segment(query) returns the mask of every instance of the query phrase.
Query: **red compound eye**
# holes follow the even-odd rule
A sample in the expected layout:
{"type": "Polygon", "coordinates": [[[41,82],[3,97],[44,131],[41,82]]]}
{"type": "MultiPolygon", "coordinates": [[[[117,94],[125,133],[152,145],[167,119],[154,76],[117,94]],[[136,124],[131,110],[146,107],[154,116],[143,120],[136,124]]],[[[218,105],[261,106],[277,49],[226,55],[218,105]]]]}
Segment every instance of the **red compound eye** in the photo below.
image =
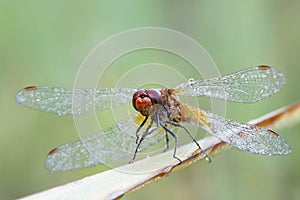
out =
{"type": "Polygon", "coordinates": [[[159,91],[155,90],[139,90],[133,95],[132,102],[134,108],[142,114],[142,115],[147,116],[149,115],[152,109],[154,104],[161,104],[161,95],[159,91]]]}

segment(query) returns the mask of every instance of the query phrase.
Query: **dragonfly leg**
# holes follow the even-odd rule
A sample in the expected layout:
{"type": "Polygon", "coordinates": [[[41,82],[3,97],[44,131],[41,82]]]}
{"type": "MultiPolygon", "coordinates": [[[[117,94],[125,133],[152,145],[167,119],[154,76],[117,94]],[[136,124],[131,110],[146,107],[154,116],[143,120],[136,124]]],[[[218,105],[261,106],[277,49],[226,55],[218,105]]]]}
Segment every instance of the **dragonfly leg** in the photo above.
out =
{"type": "MultiPolygon", "coordinates": [[[[169,141],[168,132],[165,128],[165,133],[166,145],[166,149],[163,151],[166,152],[169,148],[169,141]]],[[[158,115],[158,111],[156,114],[156,118],[154,118],[156,121],[156,123],[158,127],[161,126],[160,119],[158,115]]],[[[163,125],[166,127],[167,127],[167,124],[163,125]]]]}
{"type": "MultiPolygon", "coordinates": [[[[136,156],[137,153],[142,142],[145,138],[145,137],[153,132],[156,128],[150,131],[149,131],[153,124],[153,120],[152,119],[146,130],[143,134],[141,138],[139,139],[137,134],[137,141],[136,139],[137,145],[137,146],[135,150],[134,155],[132,159],[129,163],[131,163],[135,160],[136,156]]],[[[144,121],[143,121],[141,125],[138,129],[140,129],[140,127],[141,127],[145,124],[145,120],[146,122],[148,118],[147,116],[144,121]]]]}
{"type": "Polygon", "coordinates": [[[136,131],[136,144],[138,144],[139,139],[139,135],[138,134],[140,130],[144,125],[148,119],[148,116],[146,116],[143,121],[139,126],[136,131]]]}
{"type": "Polygon", "coordinates": [[[212,162],[212,160],[208,154],[202,149],[200,145],[196,140],[187,129],[183,126],[179,124],[168,121],[167,123],[172,125],[175,126],[179,127],[184,129],[187,134],[188,134],[193,141],[198,147],[201,152],[205,157],[205,158],[208,163],[212,162]]]}
{"type": "Polygon", "coordinates": [[[169,148],[169,140],[168,133],[169,132],[165,131],[166,144],[166,148],[165,150],[166,152],[169,148]]]}
{"type": "Polygon", "coordinates": [[[133,163],[133,162],[135,159],[139,148],[141,144],[145,137],[145,135],[144,133],[138,143],[134,153],[133,157],[129,162],[129,163],[133,163]]]}
{"type": "Polygon", "coordinates": [[[176,152],[178,144],[178,140],[175,134],[169,129],[164,125],[162,124],[160,124],[162,128],[166,131],[166,135],[167,134],[169,133],[173,138],[174,136],[175,143],[173,155],[173,158],[177,159],[180,163],[182,163],[181,159],[180,159],[176,156],[176,152]]]}

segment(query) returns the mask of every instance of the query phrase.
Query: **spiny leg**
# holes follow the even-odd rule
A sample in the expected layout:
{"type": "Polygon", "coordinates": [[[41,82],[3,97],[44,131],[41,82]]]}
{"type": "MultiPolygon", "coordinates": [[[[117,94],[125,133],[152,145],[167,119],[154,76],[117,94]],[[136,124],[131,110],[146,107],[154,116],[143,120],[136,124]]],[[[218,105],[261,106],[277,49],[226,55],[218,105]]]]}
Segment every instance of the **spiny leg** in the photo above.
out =
{"type": "MultiPolygon", "coordinates": [[[[165,130],[165,134],[166,144],[166,148],[164,152],[168,150],[169,148],[169,141],[168,132],[169,131],[165,130]]],[[[162,123],[160,123],[160,119],[158,115],[158,114],[157,112],[155,116],[157,117],[153,118],[156,120],[157,127],[158,126],[162,123]]],[[[166,124],[165,126],[167,126],[166,124]]]]}
{"type": "Polygon", "coordinates": [[[181,164],[183,162],[177,157],[176,156],[176,152],[178,144],[178,140],[175,134],[169,129],[164,125],[162,124],[160,124],[166,132],[166,134],[168,133],[172,136],[174,137],[175,143],[173,155],[173,158],[177,159],[181,164]]]}
{"type": "Polygon", "coordinates": [[[136,131],[136,144],[138,144],[139,139],[139,135],[138,134],[140,130],[145,124],[148,119],[148,116],[146,116],[143,121],[139,126],[136,131]]]}
{"type": "Polygon", "coordinates": [[[187,129],[183,126],[179,124],[171,122],[167,121],[169,122],[165,122],[174,126],[176,126],[182,128],[186,131],[195,144],[197,145],[201,152],[202,153],[204,154],[205,158],[208,163],[212,162],[212,160],[208,154],[202,149],[200,145],[196,140],[187,129]]]}
{"type": "Polygon", "coordinates": [[[169,132],[165,131],[166,144],[166,148],[165,150],[166,152],[169,148],[169,140],[168,133],[169,132]]]}
{"type": "Polygon", "coordinates": [[[151,120],[149,125],[148,126],[146,130],[143,134],[140,140],[138,141],[137,146],[136,148],[132,159],[129,163],[131,163],[135,160],[136,156],[137,153],[142,142],[145,138],[146,136],[150,134],[155,130],[157,129],[154,129],[150,131],[149,131],[153,124],[153,120],[151,120]]]}

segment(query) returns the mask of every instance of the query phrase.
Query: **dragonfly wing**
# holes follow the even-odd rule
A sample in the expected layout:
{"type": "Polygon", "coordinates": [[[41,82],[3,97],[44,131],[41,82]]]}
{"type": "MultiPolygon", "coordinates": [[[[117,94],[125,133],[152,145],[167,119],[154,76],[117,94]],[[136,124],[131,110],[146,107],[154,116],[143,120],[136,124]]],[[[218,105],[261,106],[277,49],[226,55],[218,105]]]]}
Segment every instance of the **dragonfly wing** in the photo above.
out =
{"type": "MultiPolygon", "coordinates": [[[[136,137],[135,133],[141,121],[141,116],[135,116],[118,123],[109,129],[86,136],[77,141],[72,142],[52,150],[46,158],[45,165],[48,170],[53,172],[58,171],[63,171],[84,168],[94,166],[101,164],[110,164],[121,159],[127,159],[123,162],[129,162],[133,155],[136,147],[136,137]]],[[[140,150],[144,150],[150,146],[157,143],[165,137],[165,135],[160,133],[163,128],[159,128],[150,135],[146,137],[141,146],[140,150]]]]}
{"type": "Polygon", "coordinates": [[[216,114],[205,111],[184,105],[181,108],[184,114],[185,118],[183,121],[193,123],[191,124],[199,125],[206,130],[211,134],[215,136],[219,139],[235,147],[240,150],[252,153],[266,155],[280,155],[287,154],[291,151],[289,146],[287,142],[275,132],[269,129],[250,124],[238,122],[231,120],[227,119],[216,114]]]}
{"type": "Polygon", "coordinates": [[[279,71],[274,68],[267,66],[259,66],[250,68],[234,73],[225,76],[220,78],[216,78],[208,79],[203,81],[191,80],[187,83],[183,83],[179,85],[174,88],[174,93],[178,95],[191,96],[204,96],[238,102],[248,103],[252,103],[268,97],[277,92],[281,89],[286,82],[285,76],[279,71]]]}
{"type": "Polygon", "coordinates": [[[132,97],[136,90],[137,89],[125,88],[120,88],[90,89],[73,89],[52,87],[40,86],[33,86],[22,89],[18,92],[16,96],[17,101],[20,105],[41,111],[59,114],[59,115],[74,114],[82,114],[86,113],[97,112],[111,108],[113,106],[118,106],[125,103],[128,103],[132,97]]]}

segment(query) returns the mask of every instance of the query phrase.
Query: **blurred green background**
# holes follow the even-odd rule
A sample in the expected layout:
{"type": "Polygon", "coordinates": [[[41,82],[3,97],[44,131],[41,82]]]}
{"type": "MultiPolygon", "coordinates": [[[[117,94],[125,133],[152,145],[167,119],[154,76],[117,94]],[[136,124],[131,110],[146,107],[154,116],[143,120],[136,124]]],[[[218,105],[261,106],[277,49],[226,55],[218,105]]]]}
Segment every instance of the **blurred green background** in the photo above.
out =
{"type": "MultiPolygon", "coordinates": [[[[42,85],[72,87],[78,69],[86,55],[100,42],[114,34],[133,28],[149,26],[156,26],[174,29],[190,36],[205,47],[216,63],[221,73],[224,74],[260,64],[270,64],[286,74],[288,83],[281,92],[268,99],[252,105],[228,104],[227,117],[242,121],[247,121],[283,106],[299,101],[300,97],[299,91],[300,13],[300,1],[222,1],[110,1],[106,3],[102,1],[13,1],[1,0],[0,5],[0,86],[1,90],[0,107],[1,112],[0,141],[0,199],[10,199],[24,196],[99,172],[98,168],[52,174],[44,168],[44,158],[51,148],[77,138],[73,120],[71,116],[60,117],[52,114],[43,113],[20,107],[15,100],[15,95],[19,89],[29,85],[42,85]]],[[[189,167],[175,173],[171,176],[128,195],[124,199],[201,199],[297,199],[300,195],[299,125],[280,131],[294,150],[290,155],[278,157],[264,157],[241,152],[233,149],[213,157],[213,163],[198,162],[189,167]]]]}

